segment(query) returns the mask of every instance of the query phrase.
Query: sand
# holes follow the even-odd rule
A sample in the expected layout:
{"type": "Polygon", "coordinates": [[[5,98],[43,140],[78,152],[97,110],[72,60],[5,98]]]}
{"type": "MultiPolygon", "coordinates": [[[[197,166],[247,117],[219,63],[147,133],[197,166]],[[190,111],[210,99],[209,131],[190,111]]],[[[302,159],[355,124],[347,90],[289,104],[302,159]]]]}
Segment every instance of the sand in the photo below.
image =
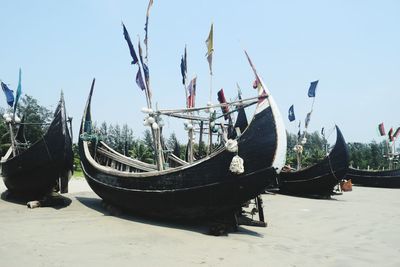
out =
{"type": "MultiPolygon", "coordinates": [[[[332,200],[323,200],[292,197],[281,195],[263,195],[265,215],[269,224],[267,228],[241,226],[239,232],[219,237],[207,235],[207,227],[200,225],[187,225],[159,222],[129,215],[113,216],[103,207],[101,201],[91,190],[84,179],[72,179],[70,185],[70,193],[63,195],[72,201],[68,206],[61,208],[46,208],[28,209],[25,205],[0,199],[0,266],[190,266],[194,265],[209,266],[394,266],[400,266],[400,190],[354,187],[352,192],[337,196],[332,200]]],[[[0,192],[5,191],[5,186],[1,183],[0,192]]]]}

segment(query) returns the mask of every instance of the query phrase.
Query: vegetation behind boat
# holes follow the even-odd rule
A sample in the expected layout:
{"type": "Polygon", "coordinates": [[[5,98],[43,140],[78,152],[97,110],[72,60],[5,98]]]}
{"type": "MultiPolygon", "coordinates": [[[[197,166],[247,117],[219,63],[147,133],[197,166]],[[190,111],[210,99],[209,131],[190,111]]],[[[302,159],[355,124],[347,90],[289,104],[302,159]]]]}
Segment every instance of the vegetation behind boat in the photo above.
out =
{"type": "MultiPolygon", "coordinates": [[[[369,168],[375,170],[389,169],[387,160],[384,156],[384,152],[386,148],[385,140],[379,143],[372,141],[370,143],[350,142],[347,143],[349,154],[349,164],[354,168],[364,169],[365,170],[369,168]]],[[[325,145],[329,150],[330,146],[326,140],[322,138],[318,131],[311,133],[309,133],[307,137],[307,142],[304,146],[304,150],[302,160],[303,167],[311,166],[317,163],[325,157],[326,153],[324,149],[325,145]]],[[[296,154],[293,148],[296,145],[297,135],[292,133],[287,133],[288,150],[287,151],[287,163],[294,167],[296,166],[296,154]]],[[[400,166],[395,164],[394,168],[399,168],[400,166]]]]}
{"type": "MultiPolygon", "coordinates": [[[[21,117],[24,116],[25,123],[33,123],[25,125],[25,137],[28,142],[32,144],[41,138],[48,128],[48,124],[41,124],[44,123],[48,123],[52,120],[53,116],[53,112],[38,103],[36,99],[28,95],[24,95],[19,103],[17,107],[17,112],[21,117]]],[[[10,138],[8,129],[2,116],[6,111],[6,110],[0,107],[0,157],[4,156],[10,146],[10,138]]]]}

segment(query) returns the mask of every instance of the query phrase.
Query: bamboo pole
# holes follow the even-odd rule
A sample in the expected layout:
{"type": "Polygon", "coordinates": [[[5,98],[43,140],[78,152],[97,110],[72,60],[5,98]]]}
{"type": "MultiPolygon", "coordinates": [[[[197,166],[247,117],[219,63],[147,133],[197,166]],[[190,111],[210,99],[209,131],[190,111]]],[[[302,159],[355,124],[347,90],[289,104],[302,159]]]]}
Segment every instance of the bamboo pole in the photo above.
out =
{"type": "MultiPolygon", "coordinates": [[[[208,155],[211,154],[212,150],[212,129],[211,124],[212,120],[213,112],[210,111],[209,118],[209,127],[208,144],[208,148],[207,153],[208,155]]],[[[210,91],[209,100],[209,104],[212,105],[212,84],[213,76],[211,71],[210,73],[210,91]]]]}
{"type": "Polygon", "coordinates": [[[14,156],[16,156],[16,151],[15,144],[14,135],[13,131],[12,124],[10,121],[8,124],[9,126],[9,130],[10,134],[11,144],[13,155],[14,156]]]}

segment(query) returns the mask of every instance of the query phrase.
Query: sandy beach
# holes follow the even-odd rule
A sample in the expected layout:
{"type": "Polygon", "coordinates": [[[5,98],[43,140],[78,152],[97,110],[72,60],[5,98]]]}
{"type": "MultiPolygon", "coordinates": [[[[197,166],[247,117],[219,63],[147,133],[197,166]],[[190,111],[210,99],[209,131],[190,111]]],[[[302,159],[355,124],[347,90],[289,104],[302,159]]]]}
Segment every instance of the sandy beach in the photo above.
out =
{"type": "MultiPolygon", "coordinates": [[[[64,195],[70,202],[68,206],[55,208],[51,207],[28,209],[25,205],[0,199],[0,266],[189,266],[193,265],[212,266],[384,266],[400,266],[400,196],[400,190],[357,187],[353,187],[353,191],[335,197],[331,200],[311,199],[277,195],[263,195],[265,214],[268,224],[267,228],[241,226],[238,232],[218,237],[207,235],[207,227],[203,225],[186,225],[156,221],[128,215],[113,216],[104,208],[100,199],[91,190],[83,178],[73,178],[70,183],[70,193],[64,195]]],[[[1,193],[7,190],[2,182],[0,188],[1,193]]]]}

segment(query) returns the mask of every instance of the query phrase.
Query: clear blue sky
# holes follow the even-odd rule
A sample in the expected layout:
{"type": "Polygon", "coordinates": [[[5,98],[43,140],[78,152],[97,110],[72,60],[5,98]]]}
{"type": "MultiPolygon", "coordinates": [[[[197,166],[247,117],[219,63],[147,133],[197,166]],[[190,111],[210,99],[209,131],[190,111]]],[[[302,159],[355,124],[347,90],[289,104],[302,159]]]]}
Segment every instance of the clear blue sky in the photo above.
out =
{"type": "MultiPolygon", "coordinates": [[[[266,1],[262,0],[250,1],[235,0],[217,1],[208,0],[196,1],[155,0],[150,14],[149,37],[149,64],[154,100],[162,108],[182,107],[185,101],[179,66],[185,43],[188,49],[188,76],[198,75],[197,100],[198,105],[207,103],[209,92],[209,81],[205,42],[212,22],[214,22],[214,92],[223,87],[227,96],[232,97],[236,92],[236,81],[241,85],[244,95],[250,97],[255,93],[251,87],[253,75],[243,53],[243,47],[248,51],[259,72],[275,97],[290,132],[296,132],[296,123],[289,123],[286,110],[294,103],[296,116],[303,121],[312,101],[307,96],[308,84],[314,80],[320,80],[312,119],[309,128],[313,130],[320,130],[322,126],[331,127],[336,123],[340,126],[347,141],[369,142],[373,139],[380,141],[377,132],[377,126],[382,120],[387,128],[400,126],[398,111],[400,96],[400,2],[394,0],[372,1],[350,0],[328,1],[266,1]]],[[[122,34],[121,21],[125,23],[136,45],[138,33],[143,41],[145,16],[148,1],[109,0],[33,1],[17,1],[2,1],[0,21],[0,79],[10,84],[13,89],[17,87],[18,69],[22,67],[22,91],[36,98],[41,104],[53,109],[57,102],[60,90],[64,90],[68,114],[74,117],[74,130],[76,134],[92,78],[96,76],[97,82],[93,106],[94,119],[111,123],[128,124],[140,137],[144,129],[140,109],[145,106],[145,97],[135,84],[135,67],[131,66],[129,52],[122,34]]],[[[183,131],[182,123],[176,125],[167,121],[167,125],[178,133],[183,131]]],[[[0,106],[6,107],[5,98],[1,95],[0,106]]]]}

